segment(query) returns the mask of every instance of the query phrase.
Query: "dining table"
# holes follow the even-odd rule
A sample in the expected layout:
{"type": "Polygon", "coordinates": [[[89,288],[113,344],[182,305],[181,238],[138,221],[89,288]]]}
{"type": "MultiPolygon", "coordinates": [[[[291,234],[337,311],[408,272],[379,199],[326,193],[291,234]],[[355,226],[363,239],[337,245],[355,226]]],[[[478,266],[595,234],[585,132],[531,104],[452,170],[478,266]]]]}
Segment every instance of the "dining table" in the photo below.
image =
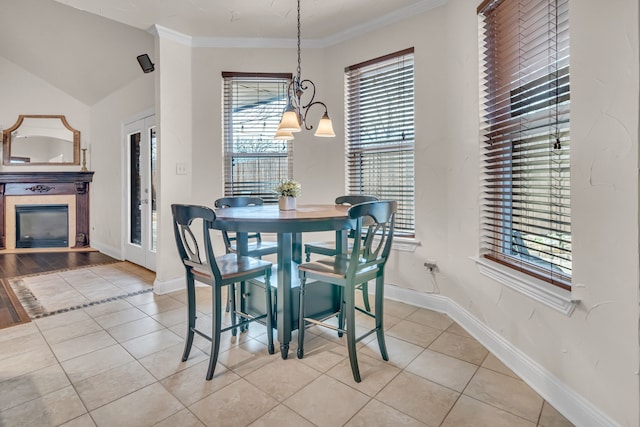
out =
{"type": "Polygon", "coordinates": [[[297,205],[295,210],[280,210],[277,204],[267,204],[258,206],[219,208],[215,210],[216,216],[213,227],[217,229],[235,232],[238,255],[246,255],[248,248],[248,234],[256,232],[265,233],[275,233],[277,237],[277,287],[276,300],[277,336],[283,360],[287,358],[292,334],[293,306],[296,302],[292,296],[292,286],[298,282],[297,266],[302,260],[302,233],[309,232],[335,231],[337,253],[346,252],[348,231],[355,225],[348,215],[349,206],[329,204],[307,204],[297,205]]]}

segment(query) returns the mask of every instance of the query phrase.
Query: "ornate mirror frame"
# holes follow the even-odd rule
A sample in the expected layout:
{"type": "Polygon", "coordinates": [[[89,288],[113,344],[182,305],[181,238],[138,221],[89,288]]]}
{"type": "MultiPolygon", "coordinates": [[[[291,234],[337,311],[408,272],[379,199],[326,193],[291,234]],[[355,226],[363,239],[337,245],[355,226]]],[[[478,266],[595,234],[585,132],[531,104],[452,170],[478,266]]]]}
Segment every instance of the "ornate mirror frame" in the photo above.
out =
{"type": "MultiPolygon", "coordinates": [[[[19,115],[17,122],[11,127],[6,129],[2,132],[3,154],[3,165],[17,166],[34,165],[80,165],[80,132],[69,125],[64,115],[19,115]],[[17,158],[12,157],[11,151],[12,135],[22,124],[25,119],[59,119],[64,127],[72,133],[73,151],[73,160],[66,162],[11,162],[17,158]]],[[[46,138],[49,135],[41,135],[46,138]]]]}

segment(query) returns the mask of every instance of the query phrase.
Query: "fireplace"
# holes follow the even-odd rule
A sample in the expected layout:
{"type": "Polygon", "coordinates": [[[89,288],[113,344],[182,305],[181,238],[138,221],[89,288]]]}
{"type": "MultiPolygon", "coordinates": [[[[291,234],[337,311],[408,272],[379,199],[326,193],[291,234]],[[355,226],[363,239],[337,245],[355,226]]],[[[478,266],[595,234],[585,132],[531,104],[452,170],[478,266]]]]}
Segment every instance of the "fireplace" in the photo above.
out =
{"type": "Polygon", "coordinates": [[[0,249],[16,249],[16,221],[15,206],[22,205],[68,205],[68,235],[66,248],[80,248],[89,246],[90,242],[89,237],[90,226],[89,221],[89,185],[92,180],[93,172],[88,171],[72,172],[32,172],[0,172],[0,249]]]}
{"type": "Polygon", "coordinates": [[[16,248],[39,248],[68,247],[69,226],[68,205],[15,205],[16,229],[16,248]]]}

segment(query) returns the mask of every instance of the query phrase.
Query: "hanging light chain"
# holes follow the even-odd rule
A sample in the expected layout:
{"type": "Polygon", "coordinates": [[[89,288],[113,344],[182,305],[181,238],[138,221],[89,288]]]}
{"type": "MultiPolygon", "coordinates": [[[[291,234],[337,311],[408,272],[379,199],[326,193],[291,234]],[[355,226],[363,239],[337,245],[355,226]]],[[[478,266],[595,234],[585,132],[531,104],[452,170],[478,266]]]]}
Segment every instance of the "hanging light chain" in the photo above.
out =
{"type": "Polygon", "coordinates": [[[298,0],[297,5],[297,61],[298,59],[297,68],[297,77],[299,83],[301,79],[301,16],[300,5],[301,1],[298,0]]]}

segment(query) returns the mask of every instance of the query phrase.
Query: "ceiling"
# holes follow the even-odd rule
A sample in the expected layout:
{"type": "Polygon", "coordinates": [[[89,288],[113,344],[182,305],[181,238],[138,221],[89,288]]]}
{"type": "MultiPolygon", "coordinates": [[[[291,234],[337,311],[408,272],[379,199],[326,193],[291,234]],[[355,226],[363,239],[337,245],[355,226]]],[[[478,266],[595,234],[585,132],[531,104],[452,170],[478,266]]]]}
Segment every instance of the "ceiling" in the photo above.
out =
{"type": "MultiPolygon", "coordinates": [[[[0,56],[85,104],[91,106],[111,93],[125,86],[143,74],[136,60],[139,54],[147,52],[152,53],[154,49],[154,37],[147,32],[63,5],[53,0],[1,0],[2,4],[0,15],[0,56]]],[[[17,111],[16,114],[65,114],[57,111],[49,112],[17,111]]],[[[4,73],[0,67],[0,77],[4,73]]]]}
{"type": "MultiPolygon", "coordinates": [[[[135,58],[142,53],[149,53],[153,57],[155,43],[150,29],[155,25],[180,33],[203,45],[209,40],[219,45],[226,43],[231,46],[234,39],[258,39],[262,42],[271,38],[295,47],[297,6],[296,0],[2,0],[2,11],[0,15],[0,56],[10,61],[84,103],[90,106],[143,75],[135,58]]],[[[315,46],[327,46],[444,4],[447,0],[301,0],[302,43],[315,41],[315,46]]],[[[18,112],[26,115],[33,112],[18,112]]]]}
{"type": "MultiPolygon", "coordinates": [[[[149,29],[152,25],[157,24],[192,37],[296,38],[296,30],[297,4],[296,0],[55,0],[61,3],[143,30],[149,29]]],[[[324,39],[381,19],[388,19],[396,15],[409,16],[417,11],[429,9],[444,2],[435,0],[301,0],[301,15],[303,38],[324,39]]]]}

